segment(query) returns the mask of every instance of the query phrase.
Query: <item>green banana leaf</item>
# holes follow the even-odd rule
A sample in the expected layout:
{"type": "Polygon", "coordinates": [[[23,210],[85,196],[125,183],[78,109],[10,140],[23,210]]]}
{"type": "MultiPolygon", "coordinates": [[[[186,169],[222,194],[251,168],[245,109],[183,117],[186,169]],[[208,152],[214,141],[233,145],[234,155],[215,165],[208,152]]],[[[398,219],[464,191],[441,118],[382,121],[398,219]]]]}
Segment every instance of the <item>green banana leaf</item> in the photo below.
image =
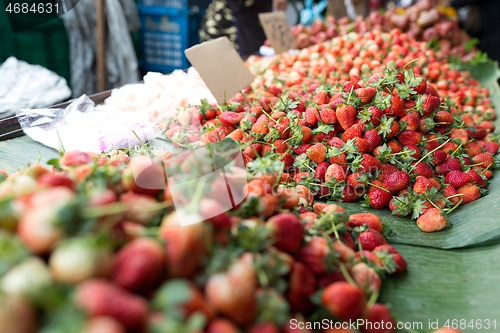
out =
{"type": "Polygon", "coordinates": [[[392,276],[385,280],[379,301],[387,305],[397,320],[406,323],[419,322],[423,324],[419,332],[430,332],[429,324],[438,321],[440,327],[444,326],[448,319],[451,326],[453,319],[465,320],[467,327],[459,329],[466,333],[485,332],[500,332],[500,285],[497,280],[500,275],[500,263],[497,259],[500,255],[500,245],[496,245],[454,250],[444,250],[404,245],[394,246],[405,258],[409,262],[407,271],[398,276],[392,276]],[[485,328],[486,319],[490,320],[490,329],[485,328]],[[480,319],[483,325],[482,329],[477,327],[480,319]],[[473,319],[473,328],[468,326],[473,319]],[[496,319],[496,328],[492,325],[496,319]]]}

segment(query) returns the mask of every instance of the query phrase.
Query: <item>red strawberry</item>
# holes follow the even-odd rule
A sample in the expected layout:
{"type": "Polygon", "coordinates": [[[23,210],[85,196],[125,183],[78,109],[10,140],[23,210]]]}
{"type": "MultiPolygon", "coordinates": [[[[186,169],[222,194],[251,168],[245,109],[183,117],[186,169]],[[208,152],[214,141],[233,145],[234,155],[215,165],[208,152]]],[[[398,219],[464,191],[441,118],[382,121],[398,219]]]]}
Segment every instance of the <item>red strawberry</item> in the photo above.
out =
{"type": "Polygon", "coordinates": [[[486,142],[483,146],[485,152],[493,155],[497,153],[499,151],[500,145],[496,142],[490,141],[492,142],[486,142]]]}
{"type": "Polygon", "coordinates": [[[75,299],[78,306],[84,309],[87,314],[92,317],[107,316],[114,318],[124,326],[128,331],[141,331],[145,329],[147,321],[148,311],[148,305],[145,299],[123,290],[107,281],[98,279],[94,279],[80,284],[77,289],[75,299]]]}
{"type": "Polygon", "coordinates": [[[370,103],[374,96],[376,95],[377,91],[375,88],[371,87],[367,87],[365,88],[359,88],[354,91],[357,97],[361,99],[361,101],[362,105],[370,103]]]}
{"type": "Polygon", "coordinates": [[[318,121],[322,122],[324,124],[333,124],[337,122],[336,114],[334,110],[331,109],[326,106],[321,108],[318,114],[318,121]]]}
{"type": "Polygon", "coordinates": [[[471,183],[478,186],[479,187],[484,187],[487,185],[486,181],[475,171],[471,170],[467,172],[467,173],[471,179],[471,183]]]}
{"type": "Polygon", "coordinates": [[[243,115],[239,113],[228,111],[222,113],[219,117],[219,119],[222,125],[229,126],[234,126],[238,124],[243,117],[243,115]]]}
{"type": "Polygon", "coordinates": [[[420,77],[421,76],[417,76],[418,79],[421,79],[421,81],[417,86],[412,88],[416,93],[421,95],[422,94],[426,93],[427,83],[425,79],[420,77]]]}
{"type": "Polygon", "coordinates": [[[428,114],[431,113],[436,110],[439,106],[440,105],[440,101],[438,97],[430,95],[423,95],[421,98],[421,106],[424,114],[428,114]]]}
{"type": "Polygon", "coordinates": [[[313,107],[308,107],[305,112],[305,120],[307,125],[312,126],[310,127],[316,126],[317,122],[318,122],[319,114],[317,109],[313,107]]]}
{"type": "Polygon", "coordinates": [[[413,187],[413,191],[419,194],[421,194],[425,193],[426,190],[431,188],[433,186],[429,179],[423,176],[417,176],[413,187]]]}
{"type": "Polygon", "coordinates": [[[127,209],[125,216],[128,221],[134,222],[142,224],[147,224],[155,218],[158,214],[158,210],[152,209],[158,204],[157,200],[153,197],[148,195],[140,194],[130,191],[125,193],[120,196],[120,201],[126,205],[127,209]]]}
{"type": "Polygon", "coordinates": [[[390,175],[399,171],[400,171],[397,167],[391,164],[383,163],[380,169],[383,172],[378,176],[378,180],[384,182],[386,178],[390,175]]]}
{"type": "Polygon", "coordinates": [[[337,137],[334,137],[330,139],[327,144],[331,147],[342,148],[342,147],[345,143],[346,142],[337,137]]]}
{"type": "Polygon", "coordinates": [[[346,81],[343,85],[343,91],[349,93],[358,89],[362,87],[358,84],[358,83],[350,81],[346,81]]]}
{"type": "Polygon", "coordinates": [[[358,227],[362,226],[366,224],[371,229],[375,230],[379,232],[382,232],[383,228],[382,222],[381,222],[380,218],[373,214],[369,213],[359,213],[357,214],[353,214],[349,216],[349,219],[347,223],[351,228],[358,227]]]}
{"type": "Polygon", "coordinates": [[[457,193],[459,194],[463,194],[465,195],[459,197],[462,201],[462,205],[469,203],[476,200],[480,198],[481,194],[479,188],[475,185],[471,184],[467,184],[457,189],[457,193]]]}
{"type": "Polygon", "coordinates": [[[221,313],[232,320],[241,325],[246,325],[253,322],[256,312],[257,307],[255,294],[257,287],[257,278],[255,273],[249,264],[245,262],[244,255],[237,261],[231,264],[226,272],[211,275],[206,283],[205,290],[207,301],[221,313]]]}
{"type": "Polygon", "coordinates": [[[400,127],[403,128],[403,123],[406,123],[406,130],[415,131],[418,129],[420,122],[420,121],[419,117],[415,115],[410,113],[403,117],[399,120],[400,127]]]}
{"type": "Polygon", "coordinates": [[[150,238],[137,238],[125,246],[116,254],[115,265],[112,274],[111,279],[124,289],[132,291],[141,291],[152,287],[159,281],[162,270],[164,266],[164,257],[163,248],[157,242],[150,238]]]}
{"type": "Polygon", "coordinates": [[[217,318],[212,321],[211,321],[206,329],[206,333],[241,333],[241,330],[234,324],[230,321],[226,319],[222,318],[217,318]]]}
{"type": "MultiPolygon", "coordinates": [[[[429,178],[433,176],[434,174],[433,170],[426,164],[420,161],[412,171],[412,174],[415,174],[423,176],[427,178],[429,178]]],[[[415,163],[412,163],[412,166],[415,166],[415,163]]]]}
{"type": "Polygon", "coordinates": [[[453,170],[462,171],[462,166],[460,162],[457,158],[452,158],[436,166],[436,173],[441,175],[445,175],[449,172],[453,170]]]}
{"type": "Polygon", "coordinates": [[[421,133],[409,130],[406,130],[401,132],[398,136],[398,140],[403,146],[417,145],[422,141],[422,135],[421,133]]]}
{"type": "Polygon", "coordinates": [[[430,85],[427,85],[426,88],[425,94],[427,94],[437,97],[439,97],[439,95],[434,87],[430,85]]]}
{"type": "Polygon", "coordinates": [[[315,237],[306,245],[300,248],[297,257],[298,260],[306,265],[313,273],[318,274],[324,273],[325,269],[325,257],[331,252],[330,247],[326,238],[322,237],[315,237]]]}
{"type": "Polygon", "coordinates": [[[300,173],[296,173],[293,179],[294,179],[295,182],[298,183],[302,180],[306,180],[306,179],[310,178],[310,173],[308,172],[298,172],[300,173]]]}
{"type": "Polygon", "coordinates": [[[470,182],[470,176],[466,173],[460,172],[462,171],[453,170],[449,172],[448,172],[445,177],[445,184],[449,184],[455,188],[457,188],[461,187],[470,182]]]}
{"type": "Polygon", "coordinates": [[[322,163],[319,163],[315,170],[314,177],[316,179],[322,180],[325,178],[326,172],[329,166],[329,163],[325,162],[320,162],[322,163]]]}
{"type": "Polygon", "coordinates": [[[310,299],[311,295],[316,292],[316,280],[314,275],[303,263],[296,261],[293,265],[289,279],[289,286],[287,294],[287,299],[293,311],[304,313],[308,313],[312,311],[314,307],[310,299]]]}
{"type": "Polygon", "coordinates": [[[316,134],[317,141],[322,142],[328,141],[333,138],[336,134],[336,131],[334,130],[330,130],[332,131],[326,132],[328,133],[320,132],[316,134]]]}
{"type": "Polygon", "coordinates": [[[296,188],[299,194],[300,199],[299,200],[299,204],[306,207],[312,206],[314,202],[314,196],[312,192],[306,187],[302,185],[297,185],[296,188]]]}
{"type": "Polygon", "coordinates": [[[389,115],[391,116],[395,116],[402,117],[406,115],[406,111],[404,105],[404,101],[398,96],[400,95],[395,95],[390,99],[391,103],[390,107],[385,109],[384,112],[389,115]]]}
{"type": "Polygon", "coordinates": [[[350,127],[351,128],[346,129],[342,136],[345,141],[347,141],[350,139],[357,138],[355,137],[361,138],[363,133],[363,125],[357,124],[355,124],[350,127]]]}
{"type": "Polygon", "coordinates": [[[291,253],[299,249],[304,233],[304,227],[297,216],[291,213],[280,213],[268,219],[267,226],[270,231],[270,233],[276,247],[286,252],[291,253]]]}
{"type": "Polygon", "coordinates": [[[370,118],[371,123],[375,126],[376,126],[380,125],[382,116],[384,115],[384,112],[382,110],[375,106],[370,106],[367,110],[371,113],[370,118]]]}
{"type": "Polygon", "coordinates": [[[321,299],[324,306],[336,317],[343,320],[353,320],[360,317],[367,302],[366,299],[365,294],[361,288],[352,285],[346,282],[335,282],[328,286],[324,291],[321,299]]]}
{"type": "Polygon", "coordinates": [[[354,145],[356,145],[359,153],[368,153],[370,150],[371,145],[369,141],[365,139],[357,137],[355,137],[354,140],[354,145]]]}
{"type": "Polygon", "coordinates": [[[348,164],[347,158],[345,154],[343,152],[342,154],[330,158],[330,162],[331,164],[336,163],[340,165],[344,170],[347,170],[348,164]]]}
{"type": "Polygon", "coordinates": [[[481,167],[485,169],[490,168],[491,166],[494,162],[493,156],[489,153],[487,152],[485,153],[481,153],[473,157],[473,160],[475,164],[480,164],[481,167]]]}
{"type": "Polygon", "coordinates": [[[173,212],[165,217],[162,223],[159,235],[161,239],[165,241],[165,254],[167,266],[167,272],[169,276],[187,278],[191,277],[199,268],[206,254],[211,242],[211,235],[205,223],[197,223],[189,226],[181,227],[178,218],[177,213],[173,212]]]}
{"type": "Polygon", "coordinates": [[[360,328],[363,333],[392,333],[396,332],[396,322],[392,315],[390,311],[386,306],[381,304],[375,303],[369,310],[364,323],[363,327],[360,328]]]}
{"type": "Polygon", "coordinates": [[[328,183],[334,179],[338,181],[336,182],[342,182],[346,180],[346,173],[343,168],[339,164],[335,163],[332,163],[328,168],[325,175],[325,179],[328,183]]]}
{"type": "Polygon", "coordinates": [[[68,188],[73,190],[74,188],[74,183],[72,179],[66,174],[65,173],[47,172],[49,173],[45,173],[38,178],[37,181],[39,184],[51,186],[64,186],[68,188]]]}
{"type": "Polygon", "coordinates": [[[453,204],[455,204],[459,202],[460,198],[455,196],[457,194],[457,192],[455,188],[453,186],[449,185],[444,188],[444,196],[450,200],[453,204]],[[452,196],[454,196],[455,197],[450,198],[448,198],[452,196]]]}
{"type": "Polygon", "coordinates": [[[446,160],[447,156],[447,154],[442,150],[437,150],[432,153],[433,159],[432,157],[431,161],[434,165],[438,165],[442,163],[446,160]]]}
{"type": "Polygon", "coordinates": [[[59,165],[68,167],[75,166],[83,164],[87,164],[92,162],[92,158],[86,153],[81,151],[77,151],[76,150],[72,151],[69,151],[65,152],[59,161],[59,165]]]}
{"type": "Polygon", "coordinates": [[[101,317],[96,317],[88,319],[86,324],[82,332],[83,333],[100,333],[104,332],[113,333],[125,333],[126,330],[121,323],[114,319],[110,317],[104,316],[99,316],[101,317]]]}
{"type": "Polygon", "coordinates": [[[364,193],[364,188],[358,189],[360,188],[356,189],[348,185],[344,187],[345,188],[341,191],[342,197],[343,195],[342,200],[344,202],[353,202],[360,198],[364,193]]]}
{"type": "Polygon", "coordinates": [[[344,130],[346,130],[352,126],[356,120],[357,112],[356,108],[354,106],[345,104],[338,107],[337,106],[336,112],[337,120],[344,130]]]}
{"type": "Polygon", "coordinates": [[[357,178],[361,176],[361,173],[351,173],[347,178],[347,184],[353,188],[355,189],[364,187],[365,185],[365,183],[361,181],[357,180],[359,179],[357,178]]]}
{"type": "Polygon", "coordinates": [[[372,229],[369,230],[361,233],[360,233],[358,237],[358,241],[361,245],[363,249],[364,250],[368,251],[372,251],[378,246],[387,244],[387,242],[383,236],[377,231],[372,229]]]}
{"type": "Polygon", "coordinates": [[[383,186],[390,191],[394,191],[393,192],[401,190],[407,187],[409,183],[410,179],[409,175],[406,172],[402,171],[398,171],[388,175],[383,182],[383,186]]]}
{"type": "Polygon", "coordinates": [[[368,196],[368,201],[370,205],[374,208],[379,209],[381,209],[387,206],[392,198],[392,196],[391,192],[377,188],[372,189],[374,190],[369,191],[368,196]]]}
{"type": "Polygon", "coordinates": [[[380,169],[382,162],[373,156],[368,154],[364,154],[362,155],[361,166],[359,170],[359,171],[363,173],[370,172],[368,173],[374,172],[380,169]]]}
{"type": "Polygon", "coordinates": [[[323,162],[326,158],[325,156],[327,149],[323,144],[317,144],[307,149],[306,155],[307,153],[308,158],[317,163],[323,162]]]}
{"type": "Polygon", "coordinates": [[[299,145],[297,148],[292,148],[292,150],[298,155],[302,155],[300,154],[306,153],[309,148],[313,146],[312,145],[307,143],[299,145]]]}
{"type": "Polygon", "coordinates": [[[363,134],[363,138],[367,140],[369,143],[370,144],[369,151],[371,151],[381,143],[383,139],[381,134],[378,134],[378,131],[375,129],[370,129],[372,130],[368,130],[363,134]]]}
{"type": "Polygon", "coordinates": [[[447,225],[448,221],[445,216],[441,215],[441,209],[435,208],[431,208],[417,219],[417,224],[420,229],[425,232],[433,232],[441,230],[447,225]]]}
{"type": "Polygon", "coordinates": [[[328,96],[326,92],[327,91],[321,90],[312,98],[313,102],[319,105],[324,104],[326,104],[328,101],[328,96]]]}
{"type": "Polygon", "coordinates": [[[397,265],[398,266],[393,274],[397,274],[401,273],[406,270],[407,266],[407,262],[395,248],[389,245],[380,245],[375,248],[373,252],[377,255],[381,255],[377,253],[386,251],[391,255],[395,255],[392,259],[397,265]]]}
{"type": "Polygon", "coordinates": [[[276,327],[274,323],[268,322],[263,322],[265,323],[254,324],[250,327],[248,328],[247,333],[280,333],[279,329],[276,327]]]}
{"type": "Polygon", "coordinates": [[[156,195],[160,190],[165,188],[165,179],[163,167],[159,161],[156,161],[147,156],[140,155],[131,159],[128,167],[123,171],[122,182],[123,185],[126,190],[149,195],[156,195]]]}

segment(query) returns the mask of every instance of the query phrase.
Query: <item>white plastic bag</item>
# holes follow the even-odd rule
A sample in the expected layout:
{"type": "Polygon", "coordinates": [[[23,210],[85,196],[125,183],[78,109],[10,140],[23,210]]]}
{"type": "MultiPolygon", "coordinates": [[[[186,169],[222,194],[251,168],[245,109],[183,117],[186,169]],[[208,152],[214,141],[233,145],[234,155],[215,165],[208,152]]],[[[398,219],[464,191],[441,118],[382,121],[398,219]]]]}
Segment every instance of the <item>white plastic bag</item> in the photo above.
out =
{"type": "Polygon", "coordinates": [[[90,151],[98,153],[116,148],[129,148],[140,144],[138,137],[145,143],[155,138],[161,133],[158,127],[151,123],[143,122],[122,122],[107,118],[99,112],[95,112],[94,108],[95,104],[88,96],[82,95],[64,109],[25,109],[17,111],[17,116],[24,133],[36,141],[58,150],[73,150],[90,151]]]}

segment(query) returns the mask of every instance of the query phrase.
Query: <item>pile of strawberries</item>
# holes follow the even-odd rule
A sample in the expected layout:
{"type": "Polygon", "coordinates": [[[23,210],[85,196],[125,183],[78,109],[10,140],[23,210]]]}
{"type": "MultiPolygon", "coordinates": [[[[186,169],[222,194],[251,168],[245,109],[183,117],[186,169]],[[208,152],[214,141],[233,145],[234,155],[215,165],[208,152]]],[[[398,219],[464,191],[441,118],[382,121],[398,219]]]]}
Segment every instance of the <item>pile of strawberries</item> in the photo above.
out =
{"type": "MultiPolygon", "coordinates": [[[[397,274],[406,270],[407,262],[382,236],[383,226],[379,218],[372,214],[356,214],[349,216],[338,205],[315,203],[311,212],[300,213],[299,195],[295,190],[278,185],[282,163],[265,157],[247,165],[253,173],[245,187],[246,199],[231,210],[189,226],[181,227],[169,187],[164,181],[162,166],[187,161],[186,153],[175,156],[165,151],[144,148],[149,155],[130,156],[121,151],[103,155],[73,151],[66,152],[59,160],[52,160],[53,171],[37,164],[10,175],[0,170],[0,300],[0,333],[61,332],[109,333],[134,332],[292,332],[291,320],[309,327],[310,321],[330,319],[333,323],[363,318],[373,323],[383,321],[397,325],[388,308],[376,302],[384,277],[389,274],[397,274]],[[133,175],[136,170],[147,171],[133,175]]],[[[198,207],[215,207],[219,189],[215,187],[198,201],[198,207]]],[[[380,332],[369,327],[358,327],[363,333],[380,332]]]]}
{"type": "MultiPolygon", "coordinates": [[[[269,154],[272,158],[283,161],[285,166],[281,181],[294,187],[299,191],[304,209],[312,209],[314,197],[324,200],[352,202],[364,196],[366,205],[379,209],[389,207],[395,215],[413,217],[424,232],[439,231],[447,225],[447,214],[459,206],[477,200],[484,191],[495,164],[493,157],[499,150],[498,138],[492,134],[495,128],[491,120],[496,116],[491,103],[486,98],[488,90],[476,88],[482,93],[471,98],[465,96],[476,89],[451,91],[446,98],[441,98],[437,90],[414,70],[388,69],[363,80],[352,73],[354,68],[345,67],[344,72],[350,72],[350,80],[344,81],[335,70],[334,63],[329,68],[330,54],[348,49],[352,45],[374,37],[369,34],[362,38],[358,35],[334,39],[331,45],[318,44],[309,50],[308,56],[282,54],[275,63],[278,71],[275,77],[271,65],[255,80],[254,88],[236,96],[227,105],[190,107],[191,121],[187,127],[175,122],[171,123],[166,133],[175,143],[194,142],[199,138],[201,143],[218,141],[227,136],[241,143],[246,163],[269,154]],[[476,105],[473,114],[466,112],[463,103],[476,105]],[[202,130],[194,124],[201,124],[202,130]]],[[[380,39],[380,43],[390,43],[394,41],[380,39]]],[[[453,71],[459,77],[461,72],[453,71]]]]}
{"type": "MultiPolygon", "coordinates": [[[[488,57],[475,49],[476,39],[471,40],[469,36],[460,28],[456,11],[452,7],[435,6],[431,0],[420,0],[414,5],[406,8],[396,7],[383,12],[373,11],[367,17],[357,16],[353,21],[348,17],[344,17],[337,20],[332,16],[328,16],[325,20],[317,19],[310,27],[299,24],[292,27],[291,31],[295,38],[298,50],[328,41],[337,36],[343,36],[353,32],[364,34],[369,31],[379,30],[389,32],[395,29],[405,33],[409,38],[426,43],[431,47],[440,51],[447,57],[453,58],[453,61],[464,62],[469,62],[474,59],[481,62],[488,62],[488,57]]],[[[263,45],[270,46],[267,39],[263,45]]]]}

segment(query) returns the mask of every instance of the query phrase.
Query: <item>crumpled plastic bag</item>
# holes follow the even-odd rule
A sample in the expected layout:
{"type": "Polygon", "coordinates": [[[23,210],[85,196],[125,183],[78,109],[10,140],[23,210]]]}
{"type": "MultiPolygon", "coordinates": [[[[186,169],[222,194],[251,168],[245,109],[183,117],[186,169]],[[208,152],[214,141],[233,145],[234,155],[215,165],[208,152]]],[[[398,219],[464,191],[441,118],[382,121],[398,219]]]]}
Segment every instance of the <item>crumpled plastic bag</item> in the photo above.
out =
{"type": "Polygon", "coordinates": [[[310,25],[317,19],[322,19],[324,18],[321,14],[325,9],[327,5],[327,1],[325,0],[320,1],[320,2],[313,6],[313,0],[305,0],[304,4],[305,8],[300,12],[300,23],[303,25],[310,25]]]}
{"type": "Polygon", "coordinates": [[[0,67],[0,118],[8,117],[15,114],[18,109],[25,108],[33,108],[49,106],[65,100],[70,97],[71,91],[65,79],[59,76],[55,73],[39,65],[31,65],[24,61],[20,61],[11,55],[0,67]]]}
{"type": "Polygon", "coordinates": [[[64,109],[22,109],[17,112],[18,120],[25,134],[34,140],[54,149],[67,151],[71,150],[90,151],[98,153],[116,148],[130,148],[141,144],[138,137],[145,143],[157,137],[161,132],[159,128],[150,122],[132,122],[128,120],[122,122],[107,118],[102,114],[94,110],[95,103],[86,95],[82,95],[64,109]]]}

